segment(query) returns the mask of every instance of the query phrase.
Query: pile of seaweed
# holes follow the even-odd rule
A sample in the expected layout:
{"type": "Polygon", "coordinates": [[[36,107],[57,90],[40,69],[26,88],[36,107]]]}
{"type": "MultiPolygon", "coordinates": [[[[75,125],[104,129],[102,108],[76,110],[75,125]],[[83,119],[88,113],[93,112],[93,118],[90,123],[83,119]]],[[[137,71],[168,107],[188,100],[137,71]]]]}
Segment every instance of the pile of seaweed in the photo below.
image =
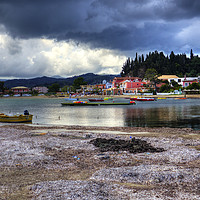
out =
{"type": "Polygon", "coordinates": [[[157,152],[161,152],[166,151],[162,148],[155,148],[145,141],[140,139],[133,138],[130,140],[121,140],[109,139],[101,138],[97,138],[89,142],[99,148],[101,152],[114,151],[128,151],[131,153],[139,153],[150,152],[152,153],[157,152]]]}

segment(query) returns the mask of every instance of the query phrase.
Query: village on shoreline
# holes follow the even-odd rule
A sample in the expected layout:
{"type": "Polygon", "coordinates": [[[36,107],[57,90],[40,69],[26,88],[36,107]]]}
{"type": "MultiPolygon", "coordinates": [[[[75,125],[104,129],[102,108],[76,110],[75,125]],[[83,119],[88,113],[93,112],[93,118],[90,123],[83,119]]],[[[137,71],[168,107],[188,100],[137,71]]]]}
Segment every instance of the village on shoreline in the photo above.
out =
{"type": "Polygon", "coordinates": [[[137,95],[152,96],[156,97],[155,95],[161,96],[165,96],[170,97],[174,95],[184,95],[182,96],[200,94],[199,85],[200,77],[188,77],[180,78],[174,75],[163,75],[154,80],[142,79],[138,77],[116,77],[108,82],[105,80],[99,84],[90,85],[85,83],[82,77],[75,79],[73,86],[65,86],[62,88],[59,87],[59,84],[55,83],[50,86],[51,87],[39,86],[30,88],[23,86],[18,86],[10,88],[10,90],[6,90],[0,91],[0,97],[30,97],[34,96],[47,97],[45,96],[54,97],[67,97],[72,95],[73,97],[82,96],[94,96],[98,95],[103,96],[126,96],[137,95]]]}

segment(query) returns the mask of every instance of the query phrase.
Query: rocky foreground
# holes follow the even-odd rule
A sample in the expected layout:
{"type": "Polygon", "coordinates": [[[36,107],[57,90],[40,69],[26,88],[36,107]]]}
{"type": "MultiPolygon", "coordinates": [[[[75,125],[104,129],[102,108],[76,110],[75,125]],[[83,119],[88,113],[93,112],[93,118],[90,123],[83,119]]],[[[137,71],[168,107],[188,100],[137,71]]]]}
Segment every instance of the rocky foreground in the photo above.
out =
{"type": "Polygon", "coordinates": [[[90,127],[62,126],[58,127],[24,126],[26,125],[14,126],[0,126],[0,199],[74,199],[78,200],[89,199],[109,199],[114,200],[129,199],[148,200],[157,199],[161,200],[176,199],[200,199],[200,132],[189,129],[155,128],[114,128],[90,127]]]}

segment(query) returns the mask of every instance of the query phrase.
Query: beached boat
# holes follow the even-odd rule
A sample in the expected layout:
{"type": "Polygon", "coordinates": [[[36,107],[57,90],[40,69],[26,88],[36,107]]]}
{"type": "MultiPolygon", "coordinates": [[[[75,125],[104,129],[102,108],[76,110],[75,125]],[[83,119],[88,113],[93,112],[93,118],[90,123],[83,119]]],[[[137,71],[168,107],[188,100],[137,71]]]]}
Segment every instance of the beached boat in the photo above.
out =
{"type": "Polygon", "coordinates": [[[0,122],[13,123],[21,123],[32,122],[33,115],[29,114],[28,112],[24,112],[24,114],[18,115],[12,115],[12,116],[4,114],[5,113],[0,113],[0,122]]]}

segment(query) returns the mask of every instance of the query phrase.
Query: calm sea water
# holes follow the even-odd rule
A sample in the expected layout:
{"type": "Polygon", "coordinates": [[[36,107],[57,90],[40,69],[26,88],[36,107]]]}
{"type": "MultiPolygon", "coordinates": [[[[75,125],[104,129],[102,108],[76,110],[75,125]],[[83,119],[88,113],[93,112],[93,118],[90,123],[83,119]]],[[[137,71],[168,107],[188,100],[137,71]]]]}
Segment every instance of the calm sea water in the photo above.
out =
{"type": "Polygon", "coordinates": [[[56,125],[75,125],[90,126],[129,127],[177,127],[187,127],[195,129],[200,131],[200,99],[194,99],[178,100],[172,99],[160,100],[152,102],[139,102],[135,105],[117,106],[107,106],[85,107],[73,107],[63,106],[60,104],[66,100],[62,99],[50,99],[18,98],[12,99],[0,98],[0,113],[14,114],[18,113],[22,114],[25,109],[29,110],[30,113],[34,115],[33,120],[33,124],[56,125]]]}

